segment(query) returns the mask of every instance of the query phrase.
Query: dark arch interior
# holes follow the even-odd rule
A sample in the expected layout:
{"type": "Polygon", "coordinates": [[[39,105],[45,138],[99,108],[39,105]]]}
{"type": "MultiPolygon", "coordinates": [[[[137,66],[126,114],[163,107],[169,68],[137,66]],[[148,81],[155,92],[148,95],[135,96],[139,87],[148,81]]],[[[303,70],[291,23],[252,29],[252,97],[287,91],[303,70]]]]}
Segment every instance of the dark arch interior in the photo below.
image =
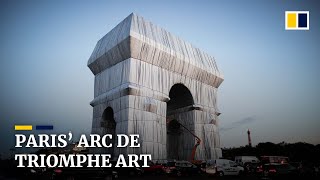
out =
{"type": "Polygon", "coordinates": [[[109,121],[113,123],[114,122],[115,123],[114,117],[114,113],[112,108],[111,107],[107,107],[104,111],[102,117],[104,121],[109,121]]]}
{"type": "Polygon", "coordinates": [[[167,106],[167,112],[171,112],[173,110],[184,107],[189,106],[194,104],[193,98],[191,93],[190,93],[189,89],[182,84],[175,84],[171,89],[169,93],[170,101],[168,101],[167,106]]]}
{"type": "MultiPolygon", "coordinates": [[[[111,107],[107,107],[104,111],[102,115],[102,118],[101,125],[104,129],[105,134],[112,134],[112,140],[109,140],[108,143],[112,143],[113,144],[115,143],[116,133],[116,123],[114,119],[114,113],[112,108],[111,107]]],[[[107,153],[111,154],[112,158],[114,154],[114,148],[107,148],[107,153]]]]}
{"type": "Polygon", "coordinates": [[[179,122],[179,112],[175,111],[176,110],[180,108],[186,107],[194,104],[193,98],[191,93],[187,87],[186,87],[182,84],[175,84],[171,89],[169,93],[170,101],[167,102],[167,158],[170,159],[182,160],[186,160],[186,157],[183,157],[181,153],[185,145],[183,144],[188,141],[187,136],[189,136],[189,134],[185,134],[181,125],[179,122]]]}

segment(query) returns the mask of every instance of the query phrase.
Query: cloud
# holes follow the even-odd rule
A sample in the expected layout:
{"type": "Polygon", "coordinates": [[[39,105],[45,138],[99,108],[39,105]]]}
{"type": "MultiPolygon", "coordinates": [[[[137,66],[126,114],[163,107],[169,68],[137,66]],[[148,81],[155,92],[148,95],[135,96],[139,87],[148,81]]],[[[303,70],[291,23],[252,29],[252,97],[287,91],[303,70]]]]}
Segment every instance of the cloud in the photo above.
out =
{"type": "Polygon", "coordinates": [[[244,118],[237,121],[233,122],[229,125],[225,127],[221,127],[220,130],[222,132],[226,131],[239,127],[243,126],[247,124],[249,124],[257,120],[254,116],[251,116],[244,118]]]}

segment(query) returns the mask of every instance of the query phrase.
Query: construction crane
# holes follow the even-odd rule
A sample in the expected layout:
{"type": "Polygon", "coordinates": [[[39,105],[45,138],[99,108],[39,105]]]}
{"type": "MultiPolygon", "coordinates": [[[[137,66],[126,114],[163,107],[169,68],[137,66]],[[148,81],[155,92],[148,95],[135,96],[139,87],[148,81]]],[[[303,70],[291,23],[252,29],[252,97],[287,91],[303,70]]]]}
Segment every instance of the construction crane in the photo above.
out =
{"type": "MultiPolygon", "coordinates": [[[[195,155],[197,148],[200,144],[201,143],[201,139],[192,132],[182,124],[176,120],[175,120],[176,122],[177,123],[186,130],[194,137],[196,138],[196,144],[193,146],[191,154],[189,158],[189,160],[191,163],[195,163],[198,164],[199,162],[195,160],[195,155]]],[[[168,124],[173,120],[175,119],[173,119],[169,120],[168,118],[167,120],[167,124],[168,124]]]]}

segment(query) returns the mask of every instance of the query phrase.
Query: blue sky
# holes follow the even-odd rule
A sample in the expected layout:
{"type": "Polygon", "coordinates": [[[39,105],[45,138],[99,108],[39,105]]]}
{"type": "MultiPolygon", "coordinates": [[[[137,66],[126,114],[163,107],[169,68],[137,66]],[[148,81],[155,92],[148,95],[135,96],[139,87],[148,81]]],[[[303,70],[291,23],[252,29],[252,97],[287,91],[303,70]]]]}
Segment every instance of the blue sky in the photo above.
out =
{"type": "Polygon", "coordinates": [[[220,87],[218,99],[221,112],[220,121],[222,147],[240,146],[247,144],[246,131],[250,127],[254,146],[259,142],[271,141],[276,143],[282,141],[293,142],[302,141],[316,144],[320,143],[319,123],[320,97],[320,63],[319,59],[320,35],[320,4],[315,0],[301,0],[230,1],[157,1],[118,1],[0,1],[0,56],[1,60],[0,73],[1,95],[0,128],[1,142],[6,142],[0,147],[1,153],[6,151],[14,144],[13,125],[20,123],[49,123],[54,125],[59,132],[66,132],[71,130],[76,134],[90,132],[91,125],[92,109],[89,103],[93,98],[93,75],[87,66],[87,61],[97,41],[132,12],[136,13],[200,48],[216,58],[218,66],[225,76],[225,80],[220,87]],[[310,31],[284,31],[285,10],[310,10],[310,31]]]}

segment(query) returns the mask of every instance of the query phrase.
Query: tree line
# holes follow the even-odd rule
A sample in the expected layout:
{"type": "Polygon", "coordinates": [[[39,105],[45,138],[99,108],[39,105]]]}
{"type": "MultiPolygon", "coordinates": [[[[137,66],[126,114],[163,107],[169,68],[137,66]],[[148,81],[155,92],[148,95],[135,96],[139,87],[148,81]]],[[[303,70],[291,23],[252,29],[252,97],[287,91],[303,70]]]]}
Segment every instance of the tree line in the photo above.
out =
{"type": "Polygon", "coordinates": [[[301,162],[306,161],[316,163],[320,163],[320,144],[316,145],[306,143],[302,142],[294,143],[290,143],[282,142],[277,144],[269,142],[263,142],[253,147],[247,146],[228,148],[224,148],[222,149],[223,155],[224,158],[234,160],[235,155],[236,156],[255,156],[259,158],[259,157],[264,156],[285,156],[289,157],[289,161],[294,162],[301,162]]]}

